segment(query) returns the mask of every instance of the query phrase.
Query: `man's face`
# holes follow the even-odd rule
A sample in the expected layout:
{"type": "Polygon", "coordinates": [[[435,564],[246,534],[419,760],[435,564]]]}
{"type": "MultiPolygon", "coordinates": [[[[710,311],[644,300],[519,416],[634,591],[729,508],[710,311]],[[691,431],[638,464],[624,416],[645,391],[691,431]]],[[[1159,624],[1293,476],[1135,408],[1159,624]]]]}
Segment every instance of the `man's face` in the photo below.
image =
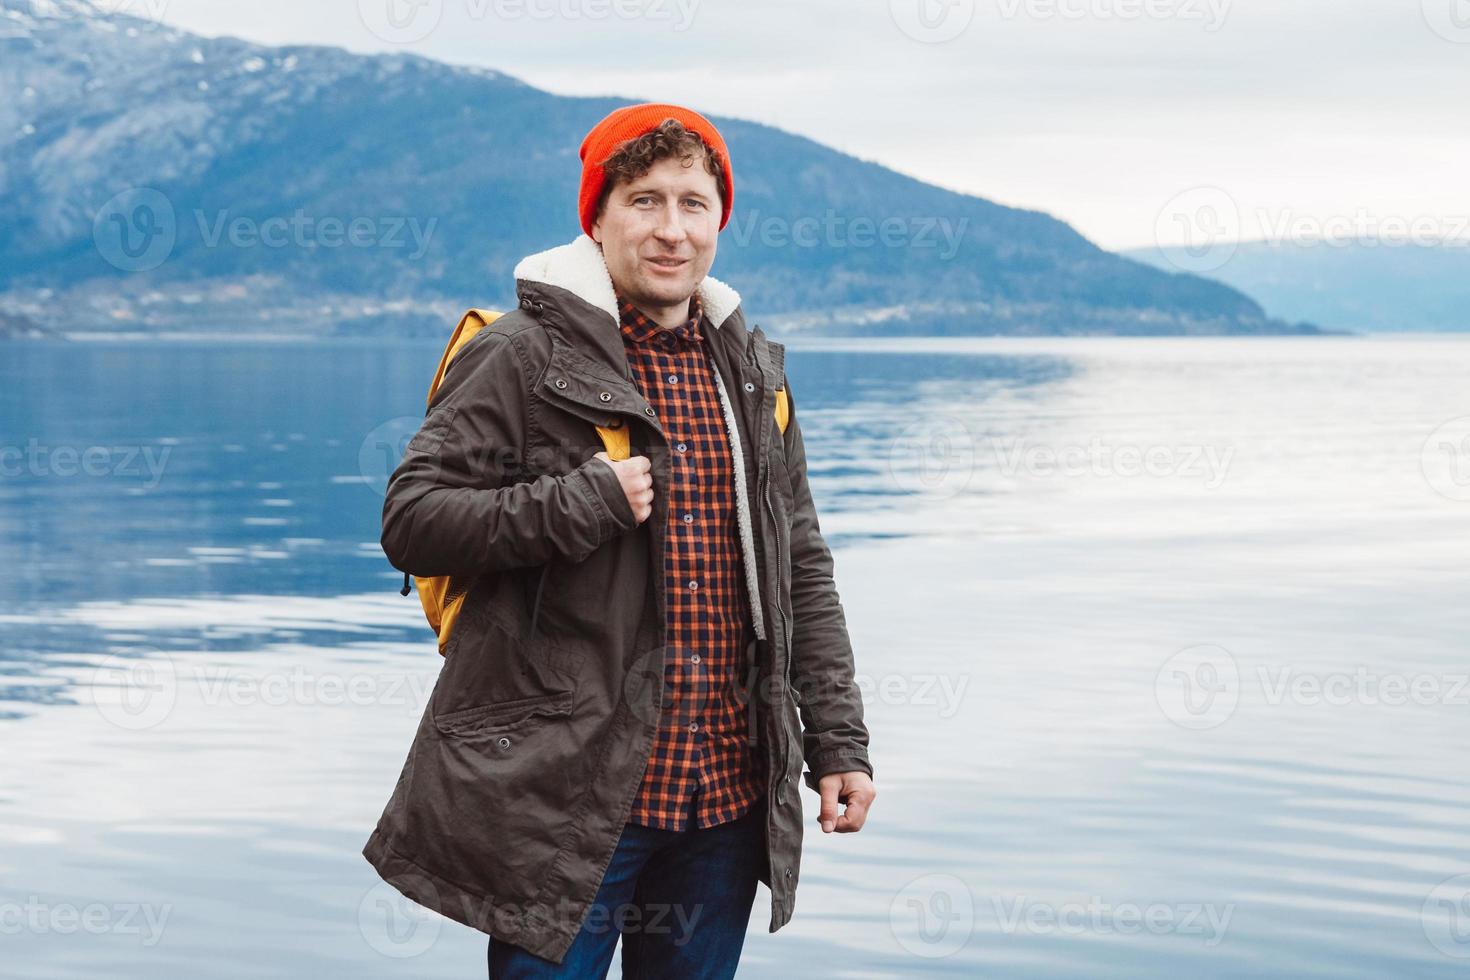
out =
{"type": "Polygon", "coordinates": [[[716,178],[706,171],[702,154],[686,167],[676,158],[660,159],[642,178],[615,184],[592,230],[592,237],[600,243],[609,272],[617,291],[666,327],[687,316],[687,302],[714,262],[722,208],[716,178]]]}

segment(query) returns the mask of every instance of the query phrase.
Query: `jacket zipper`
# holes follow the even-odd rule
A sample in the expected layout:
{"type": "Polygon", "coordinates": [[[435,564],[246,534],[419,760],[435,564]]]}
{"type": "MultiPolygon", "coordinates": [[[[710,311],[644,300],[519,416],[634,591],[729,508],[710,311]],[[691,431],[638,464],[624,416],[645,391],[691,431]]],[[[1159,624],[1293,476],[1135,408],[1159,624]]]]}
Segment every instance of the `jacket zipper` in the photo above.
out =
{"type": "MultiPolygon", "coordinates": [[[[777,566],[774,592],[783,630],[783,649],[785,653],[783,672],[785,683],[783,698],[789,696],[791,669],[790,631],[780,594],[779,583],[784,563],[784,552],[780,524],[772,504],[769,490],[770,478],[767,472],[763,485],[763,496],[772,521],[772,526],[776,541],[777,557],[777,566]]],[[[789,772],[789,756],[794,738],[786,721],[784,703],[776,708],[781,720],[781,725],[787,736],[782,759],[781,781],[776,788],[780,800],[789,772]]]]}

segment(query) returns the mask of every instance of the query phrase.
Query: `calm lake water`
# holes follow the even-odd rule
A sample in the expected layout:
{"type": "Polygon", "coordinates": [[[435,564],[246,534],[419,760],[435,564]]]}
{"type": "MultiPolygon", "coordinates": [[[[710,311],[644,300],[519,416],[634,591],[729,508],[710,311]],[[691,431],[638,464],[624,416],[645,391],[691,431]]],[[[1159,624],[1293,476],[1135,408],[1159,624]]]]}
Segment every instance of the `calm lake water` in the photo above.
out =
{"type": "MultiPolygon", "coordinates": [[[[1470,621],[1466,569],[1470,518],[1470,338],[905,341],[794,346],[788,366],[864,687],[880,797],[861,835],[821,835],[809,792],[806,862],[794,921],[770,936],[766,890],[758,895],[741,976],[1239,977],[1460,977],[1470,968],[1470,621]]],[[[0,959],[7,977],[459,977],[484,975],[485,936],[407,905],[373,873],[359,852],[392,789],[440,663],[419,611],[378,548],[382,484],[416,423],[439,350],[432,344],[85,344],[0,346],[0,959]]]]}

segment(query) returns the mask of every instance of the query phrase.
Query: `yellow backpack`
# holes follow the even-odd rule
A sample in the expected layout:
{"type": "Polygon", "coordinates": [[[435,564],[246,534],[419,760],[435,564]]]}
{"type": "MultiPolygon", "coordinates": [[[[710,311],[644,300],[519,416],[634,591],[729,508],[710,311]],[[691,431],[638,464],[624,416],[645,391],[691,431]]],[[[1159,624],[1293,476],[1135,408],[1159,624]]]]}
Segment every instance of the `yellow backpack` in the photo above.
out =
{"type": "MultiPolygon", "coordinates": [[[[412,579],[429,625],[437,633],[439,653],[444,656],[453,629],[471,581],[462,577],[435,576],[412,579]]],[[[448,343],[428,392],[427,402],[430,406],[448,368],[456,354],[482,330],[501,316],[499,312],[475,308],[470,310],[461,318],[448,343]]],[[[616,461],[630,458],[629,426],[619,424],[616,428],[600,426],[596,428],[609,458],[616,461]]],[[[776,392],[775,417],[782,432],[786,430],[789,417],[789,408],[786,391],[783,387],[776,392]]],[[[408,596],[410,589],[410,573],[405,573],[401,595],[408,596]]]]}

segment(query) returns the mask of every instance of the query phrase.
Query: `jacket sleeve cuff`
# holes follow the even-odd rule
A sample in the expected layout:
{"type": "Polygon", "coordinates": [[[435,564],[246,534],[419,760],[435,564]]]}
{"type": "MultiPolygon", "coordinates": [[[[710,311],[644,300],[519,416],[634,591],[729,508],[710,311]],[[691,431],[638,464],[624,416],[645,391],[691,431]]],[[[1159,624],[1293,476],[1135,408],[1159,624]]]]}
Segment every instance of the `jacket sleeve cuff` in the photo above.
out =
{"type": "Polygon", "coordinates": [[[594,455],[587,460],[573,472],[578,487],[598,514],[600,534],[598,544],[619,533],[632,529],[638,524],[614,468],[594,455]]]}
{"type": "Polygon", "coordinates": [[[866,750],[856,749],[836,749],[820,753],[808,762],[809,770],[802,776],[808,787],[819,792],[819,779],[828,774],[853,771],[863,771],[872,779],[873,771],[866,750]]]}

